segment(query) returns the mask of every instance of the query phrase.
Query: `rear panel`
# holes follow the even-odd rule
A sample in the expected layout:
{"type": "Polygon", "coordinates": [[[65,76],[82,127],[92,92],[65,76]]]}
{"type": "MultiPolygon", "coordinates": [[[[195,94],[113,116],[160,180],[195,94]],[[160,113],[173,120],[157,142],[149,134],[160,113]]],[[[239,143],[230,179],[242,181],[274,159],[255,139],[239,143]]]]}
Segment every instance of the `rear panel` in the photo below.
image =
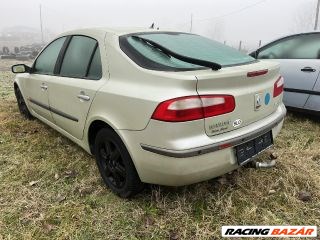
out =
{"type": "Polygon", "coordinates": [[[274,85],[279,77],[279,65],[276,63],[261,61],[257,63],[221,69],[219,72],[209,72],[197,74],[198,83],[197,86],[198,95],[219,94],[227,94],[235,97],[236,106],[234,111],[226,114],[205,119],[205,131],[208,136],[211,136],[227,132],[243,127],[260,120],[273,113],[282,101],[282,94],[274,99],[273,95],[274,85]],[[247,77],[248,73],[268,69],[267,74],[254,77],[247,77]]]}

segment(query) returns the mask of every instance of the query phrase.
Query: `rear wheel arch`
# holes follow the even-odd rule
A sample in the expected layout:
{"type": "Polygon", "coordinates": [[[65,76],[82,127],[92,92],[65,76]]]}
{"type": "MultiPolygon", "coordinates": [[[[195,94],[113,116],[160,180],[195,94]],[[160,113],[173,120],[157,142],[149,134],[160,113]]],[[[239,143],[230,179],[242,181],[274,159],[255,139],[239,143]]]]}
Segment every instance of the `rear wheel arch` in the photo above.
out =
{"type": "Polygon", "coordinates": [[[95,140],[96,136],[100,130],[105,128],[110,129],[114,131],[114,130],[109,124],[104,121],[100,120],[94,120],[94,121],[90,123],[90,125],[88,129],[88,142],[91,154],[94,154],[94,148],[95,140]]]}
{"type": "Polygon", "coordinates": [[[95,139],[94,152],[95,157],[98,168],[102,178],[107,186],[115,193],[121,197],[128,198],[133,196],[138,193],[143,189],[144,185],[141,181],[127,147],[126,147],[121,138],[113,129],[107,128],[105,127],[98,131],[95,139]]]}
{"type": "Polygon", "coordinates": [[[104,120],[98,119],[94,120],[89,124],[89,125],[87,133],[87,140],[89,147],[90,152],[93,156],[94,154],[95,140],[97,135],[99,132],[101,130],[105,128],[110,129],[117,134],[125,146],[129,154],[132,159],[134,165],[135,165],[135,161],[130,151],[129,150],[127,143],[123,137],[123,136],[120,135],[118,131],[116,131],[114,126],[108,123],[104,120]]]}

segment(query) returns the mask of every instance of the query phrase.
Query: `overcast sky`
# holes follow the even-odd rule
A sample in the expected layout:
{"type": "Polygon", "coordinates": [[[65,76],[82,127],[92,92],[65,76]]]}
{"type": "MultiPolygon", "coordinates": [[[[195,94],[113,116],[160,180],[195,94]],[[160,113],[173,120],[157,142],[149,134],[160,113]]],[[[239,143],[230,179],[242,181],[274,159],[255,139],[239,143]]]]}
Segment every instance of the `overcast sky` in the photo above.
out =
{"type": "MultiPolygon", "coordinates": [[[[222,41],[226,41],[231,45],[235,45],[242,39],[245,45],[255,45],[261,39],[264,43],[280,36],[300,30],[297,26],[297,15],[302,22],[312,19],[315,13],[316,0],[192,0],[78,0],[30,0],[26,1],[16,0],[1,0],[0,15],[0,29],[16,26],[27,26],[39,29],[39,5],[42,4],[43,20],[44,28],[56,33],[71,29],[95,26],[129,26],[148,27],[153,22],[162,29],[171,29],[183,31],[190,31],[190,25],[191,13],[193,17],[193,24],[192,31],[222,41]]],[[[302,30],[308,31],[309,26],[302,30]]]]}

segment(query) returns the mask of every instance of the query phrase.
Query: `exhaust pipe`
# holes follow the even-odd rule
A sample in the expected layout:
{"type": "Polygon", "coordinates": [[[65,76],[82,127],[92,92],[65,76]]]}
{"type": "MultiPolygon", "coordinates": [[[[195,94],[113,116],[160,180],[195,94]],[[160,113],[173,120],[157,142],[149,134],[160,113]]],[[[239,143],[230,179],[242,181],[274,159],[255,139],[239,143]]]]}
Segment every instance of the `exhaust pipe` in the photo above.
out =
{"type": "Polygon", "coordinates": [[[271,168],[275,166],[276,165],[276,161],[274,160],[273,160],[269,162],[255,162],[255,168],[271,168]]]}

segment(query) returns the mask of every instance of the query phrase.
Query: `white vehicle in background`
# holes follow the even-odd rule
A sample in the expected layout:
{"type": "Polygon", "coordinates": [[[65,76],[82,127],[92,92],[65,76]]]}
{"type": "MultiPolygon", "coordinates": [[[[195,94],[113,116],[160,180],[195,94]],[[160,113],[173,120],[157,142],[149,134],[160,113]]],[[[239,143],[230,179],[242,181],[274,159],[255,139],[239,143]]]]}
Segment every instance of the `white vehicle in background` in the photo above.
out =
{"type": "Polygon", "coordinates": [[[15,79],[14,86],[19,108],[22,114],[29,118],[35,117],[52,127],[82,147],[89,153],[95,155],[97,164],[103,180],[114,192],[122,197],[129,197],[139,192],[145,183],[178,186],[195,183],[213,178],[231,171],[249,162],[258,154],[272,145],[282,126],[286,111],[282,102],[283,80],[279,73],[279,65],[273,62],[259,61],[224,45],[194,34],[151,30],[86,29],[73,31],[62,34],[48,45],[39,55],[31,68],[22,64],[11,67],[14,73],[19,73],[15,79]]]}

